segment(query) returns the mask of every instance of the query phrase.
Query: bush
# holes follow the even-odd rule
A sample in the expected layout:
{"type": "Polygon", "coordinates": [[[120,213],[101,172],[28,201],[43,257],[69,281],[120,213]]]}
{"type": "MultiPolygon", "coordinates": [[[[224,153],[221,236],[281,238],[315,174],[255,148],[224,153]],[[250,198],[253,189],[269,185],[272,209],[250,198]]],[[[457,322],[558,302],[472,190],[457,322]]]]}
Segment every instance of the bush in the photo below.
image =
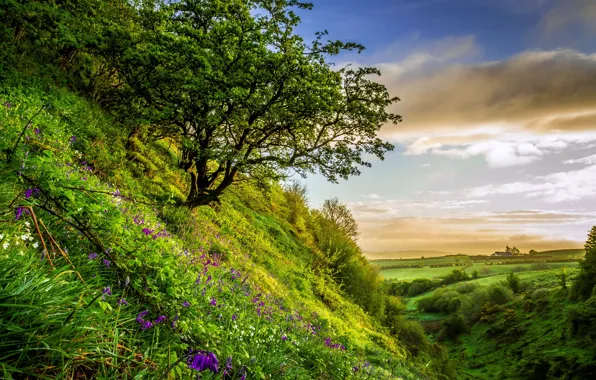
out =
{"type": "Polygon", "coordinates": [[[428,346],[428,342],[423,328],[418,322],[401,318],[395,321],[395,330],[398,340],[404,343],[409,353],[410,353],[414,356],[418,356],[421,352],[426,350],[428,346]]]}
{"type": "Polygon", "coordinates": [[[508,274],[506,281],[507,286],[512,290],[514,294],[516,294],[520,293],[522,289],[522,285],[518,275],[517,275],[513,272],[512,272],[508,274]]]}
{"type": "Polygon", "coordinates": [[[454,269],[451,273],[442,279],[442,284],[447,285],[463,281],[468,280],[471,278],[470,277],[467,273],[463,271],[458,269],[454,269]]]}
{"type": "Polygon", "coordinates": [[[453,340],[457,339],[459,335],[468,331],[468,328],[463,316],[459,314],[455,314],[444,321],[440,332],[438,338],[440,340],[448,339],[453,340]]]}

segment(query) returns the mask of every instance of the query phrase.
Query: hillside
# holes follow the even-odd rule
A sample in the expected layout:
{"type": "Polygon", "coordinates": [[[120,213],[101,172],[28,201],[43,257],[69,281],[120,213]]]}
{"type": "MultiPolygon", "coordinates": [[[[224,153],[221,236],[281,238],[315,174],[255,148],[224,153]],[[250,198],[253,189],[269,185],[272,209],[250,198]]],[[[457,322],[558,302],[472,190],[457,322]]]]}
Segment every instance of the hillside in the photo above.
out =
{"type": "MultiPolygon", "coordinates": [[[[357,280],[366,298],[348,294],[330,273],[329,258],[318,248],[306,205],[292,225],[289,221],[292,208],[287,192],[274,182],[267,190],[243,181],[231,188],[214,207],[189,208],[175,204],[186,192],[183,172],[174,165],[180,152],[167,140],[143,142],[141,136],[123,136],[119,123],[93,103],[47,79],[14,72],[0,83],[1,164],[0,199],[1,224],[0,287],[0,341],[4,354],[0,359],[4,378],[40,377],[47,378],[137,378],[143,376],[177,378],[200,372],[204,378],[399,378],[440,378],[449,371],[443,349],[427,342],[416,327],[399,319],[404,307],[393,297],[393,309],[363,281],[357,280]]],[[[364,258],[352,266],[367,271],[364,258]]]]}

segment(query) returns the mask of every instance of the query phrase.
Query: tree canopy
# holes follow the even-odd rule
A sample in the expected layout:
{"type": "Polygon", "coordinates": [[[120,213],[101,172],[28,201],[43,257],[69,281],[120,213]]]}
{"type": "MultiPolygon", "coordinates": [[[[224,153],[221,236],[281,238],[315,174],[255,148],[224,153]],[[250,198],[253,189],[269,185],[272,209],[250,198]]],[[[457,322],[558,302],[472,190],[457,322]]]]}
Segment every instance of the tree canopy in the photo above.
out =
{"type": "Polygon", "coordinates": [[[358,237],[358,226],[350,210],[348,209],[346,204],[340,202],[338,198],[335,197],[324,201],[323,205],[320,210],[321,213],[324,218],[334,223],[339,230],[347,236],[354,240],[358,237]]]}
{"type": "Polygon", "coordinates": [[[144,5],[142,13],[142,32],[130,34],[126,43],[120,39],[104,52],[106,60],[114,65],[125,84],[117,90],[127,113],[144,122],[152,136],[160,138],[168,137],[179,143],[182,152],[179,166],[189,173],[190,189],[186,205],[194,207],[217,201],[222,192],[239,177],[257,179],[282,178],[290,168],[301,174],[318,172],[331,181],[359,174],[361,166],[370,167],[364,155],[382,158],[393,146],[376,136],[382,125],[400,122],[400,117],[387,111],[387,107],[398,99],[389,95],[385,86],[371,79],[381,74],[376,68],[350,67],[335,68],[327,59],[346,50],[363,50],[359,44],[325,40],[326,32],[317,33],[312,43],[307,43],[294,31],[300,20],[294,9],[310,9],[311,5],[291,0],[185,0],[177,2],[144,5]]]}

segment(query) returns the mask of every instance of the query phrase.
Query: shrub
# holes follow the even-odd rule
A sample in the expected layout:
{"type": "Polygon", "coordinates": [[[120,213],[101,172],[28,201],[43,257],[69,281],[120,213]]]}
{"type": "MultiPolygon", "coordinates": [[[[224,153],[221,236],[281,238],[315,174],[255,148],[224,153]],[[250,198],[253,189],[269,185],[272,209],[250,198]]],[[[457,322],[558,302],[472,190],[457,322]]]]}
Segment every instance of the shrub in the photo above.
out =
{"type": "Polygon", "coordinates": [[[428,342],[423,328],[418,322],[401,318],[395,322],[395,327],[397,338],[404,343],[408,351],[414,356],[418,356],[421,352],[426,350],[428,346],[428,342]]]}
{"type": "Polygon", "coordinates": [[[468,280],[471,278],[470,277],[467,273],[463,271],[458,269],[454,269],[451,273],[442,279],[442,284],[447,285],[463,281],[468,280]]]}
{"type": "Polygon", "coordinates": [[[456,314],[444,320],[443,325],[438,337],[439,340],[447,339],[454,340],[461,334],[467,332],[468,328],[465,321],[463,316],[459,314],[456,314]]]}
{"type": "Polygon", "coordinates": [[[519,277],[513,272],[512,272],[508,274],[506,281],[507,286],[512,290],[514,294],[517,294],[521,292],[522,288],[522,286],[519,277]]]}

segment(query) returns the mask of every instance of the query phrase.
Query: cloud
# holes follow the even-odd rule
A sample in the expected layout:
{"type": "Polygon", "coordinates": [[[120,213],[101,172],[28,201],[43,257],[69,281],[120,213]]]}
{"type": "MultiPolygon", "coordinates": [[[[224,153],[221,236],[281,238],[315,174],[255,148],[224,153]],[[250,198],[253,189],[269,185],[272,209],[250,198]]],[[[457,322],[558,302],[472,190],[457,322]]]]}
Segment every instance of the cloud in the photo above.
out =
{"type": "Polygon", "coordinates": [[[431,164],[425,163],[426,164],[421,164],[420,167],[425,168],[431,167],[431,164]]]}
{"type": "Polygon", "coordinates": [[[381,137],[406,145],[406,155],[431,154],[463,159],[483,155],[490,167],[505,167],[529,164],[540,160],[546,155],[556,153],[568,148],[596,141],[596,54],[590,55],[571,50],[527,51],[505,60],[472,64],[457,63],[474,45],[466,45],[465,40],[454,39],[451,43],[443,42],[446,47],[419,56],[415,54],[401,61],[377,65],[383,70],[383,80],[392,94],[399,96],[403,100],[393,106],[392,111],[402,115],[405,120],[398,126],[386,126],[381,131],[381,137]]]}
{"type": "MultiPolygon", "coordinates": [[[[548,132],[569,127],[564,121],[571,121],[582,112],[590,112],[595,114],[596,94],[596,55],[590,55],[568,50],[525,52],[503,61],[466,65],[452,65],[427,72],[423,70],[410,71],[408,76],[401,75],[396,78],[384,78],[390,85],[391,93],[400,96],[402,102],[397,103],[394,110],[402,114],[404,119],[399,128],[385,130],[386,134],[420,131],[452,130],[498,124],[495,130],[520,127],[537,132],[548,132]]],[[[596,126],[581,125],[587,129],[595,130],[596,126]]],[[[577,130],[578,125],[572,124],[572,130],[577,130]]]]}
{"type": "Polygon", "coordinates": [[[569,248],[581,247],[581,242],[554,234],[549,234],[547,230],[532,232],[523,232],[515,225],[500,227],[479,227],[476,220],[465,221],[465,223],[456,223],[438,218],[420,218],[404,217],[381,221],[360,221],[361,231],[359,242],[368,253],[368,256],[375,256],[369,252],[412,250],[437,250],[456,253],[462,252],[466,253],[489,254],[497,250],[501,250],[507,245],[515,245],[523,251],[569,248]]]}
{"type": "Polygon", "coordinates": [[[372,193],[373,194],[369,194],[361,195],[361,197],[371,199],[381,199],[382,197],[380,195],[372,193]]]}
{"type": "Polygon", "coordinates": [[[596,198],[596,192],[596,165],[591,165],[579,170],[564,172],[559,172],[543,176],[536,177],[533,181],[527,182],[514,182],[498,185],[490,185],[473,188],[468,191],[468,196],[472,198],[484,198],[499,195],[522,195],[527,198],[537,198],[552,203],[575,201],[596,198]]]}
{"type": "Polygon", "coordinates": [[[543,38],[549,40],[559,41],[564,39],[568,39],[572,37],[576,40],[596,33],[596,3],[592,0],[556,0],[554,6],[544,14],[539,23],[539,29],[543,38]]]}
{"type": "Polygon", "coordinates": [[[565,163],[563,164],[577,164],[575,163],[590,165],[596,165],[596,154],[589,156],[578,159],[567,160],[563,162],[565,163]]]}

